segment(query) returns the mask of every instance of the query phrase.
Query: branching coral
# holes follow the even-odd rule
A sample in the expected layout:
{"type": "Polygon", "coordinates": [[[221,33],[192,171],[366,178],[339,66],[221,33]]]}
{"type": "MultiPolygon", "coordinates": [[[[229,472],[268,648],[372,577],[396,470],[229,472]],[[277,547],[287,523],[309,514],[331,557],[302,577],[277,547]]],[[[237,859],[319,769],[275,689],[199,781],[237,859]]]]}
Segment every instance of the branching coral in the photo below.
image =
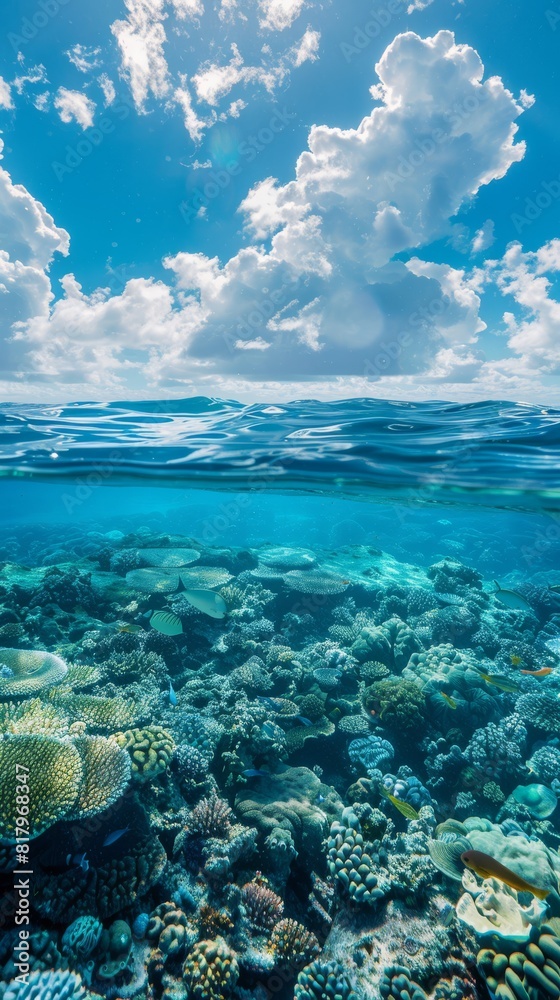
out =
{"type": "Polygon", "coordinates": [[[318,955],[320,948],[317,938],[301,924],[292,919],[283,919],[278,922],[273,931],[270,940],[269,947],[274,955],[276,966],[288,966],[294,973],[308,964],[318,955]]]}
{"type": "Polygon", "coordinates": [[[210,796],[202,799],[189,814],[188,829],[190,833],[199,835],[205,838],[211,837],[222,838],[227,838],[231,832],[234,815],[227,802],[219,797],[215,793],[210,796]]]}
{"type": "Polygon", "coordinates": [[[283,899],[267,887],[251,881],[242,887],[242,902],[251,928],[258,934],[264,934],[270,931],[281,919],[284,908],[283,899]]]}

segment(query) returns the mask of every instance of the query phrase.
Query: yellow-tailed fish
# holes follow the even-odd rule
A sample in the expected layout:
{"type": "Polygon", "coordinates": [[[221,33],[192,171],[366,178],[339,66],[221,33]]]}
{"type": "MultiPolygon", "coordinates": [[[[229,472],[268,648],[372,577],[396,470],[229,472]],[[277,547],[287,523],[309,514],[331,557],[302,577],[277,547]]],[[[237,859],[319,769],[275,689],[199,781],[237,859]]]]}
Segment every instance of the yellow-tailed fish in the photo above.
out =
{"type": "Polygon", "coordinates": [[[489,855],[473,849],[465,851],[460,857],[463,864],[484,879],[494,878],[504,883],[517,891],[529,891],[542,901],[549,895],[551,890],[533,885],[489,855]]]}
{"type": "Polygon", "coordinates": [[[509,693],[514,693],[519,691],[519,685],[509,679],[503,675],[492,675],[484,673],[481,673],[481,677],[488,683],[498,688],[502,691],[509,693]]]}
{"type": "Polygon", "coordinates": [[[183,633],[183,628],[181,620],[177,615],[171,612],[163,611],[156,611],[150,618],[150,626],[162,634],[169,636],[175,636],[183,633]]]}
{"type": "Polygon", "coordinates": [[[407,819],[412,820],[416,820],[419,818],[419,814],[417,810],[409,804],[390,793],[388,791],[384,786],[380,786],[381,794],[388,799],[399,812],[407,819]]]}
{"type": "Polygon", "coordinates": [[[451,696],[444,692],[439,692],[441,696],[444,700],[448,706],[450,708],[454,710],[457,709],[457,704],[455,700],[451,696]]]}
{"type": "Polygon", "coordinates": [[[112,627],[118,631],[124,633],[136,635],[140,634],[145,631],[141,626],[130,623],[113,623],[112,627]]]}

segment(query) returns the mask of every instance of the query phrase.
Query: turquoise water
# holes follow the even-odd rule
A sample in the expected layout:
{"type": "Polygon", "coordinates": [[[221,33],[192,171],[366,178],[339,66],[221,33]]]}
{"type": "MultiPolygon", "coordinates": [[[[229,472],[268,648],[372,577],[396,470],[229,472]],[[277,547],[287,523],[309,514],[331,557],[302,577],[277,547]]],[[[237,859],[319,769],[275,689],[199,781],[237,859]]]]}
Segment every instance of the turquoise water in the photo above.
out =
{"type": "Polygon", "coordinates": [[[560,821],[560,521],[559,412],[518,403],[414,404],[370,400],[254,405],[200,398],[166,403],[73,404],[65,407],[5,405],[0,412],[0,828],[0,874],[4,891],[0,945],[0,998],[97,997],[337,1000],[464,1000],[493,996],[547,1000],[560,989],[560,821]],[[15,874],[30,867],[29,909],[15,874]],[[26,993],[16,975],[41,977],[36,994],[26,993]]]}

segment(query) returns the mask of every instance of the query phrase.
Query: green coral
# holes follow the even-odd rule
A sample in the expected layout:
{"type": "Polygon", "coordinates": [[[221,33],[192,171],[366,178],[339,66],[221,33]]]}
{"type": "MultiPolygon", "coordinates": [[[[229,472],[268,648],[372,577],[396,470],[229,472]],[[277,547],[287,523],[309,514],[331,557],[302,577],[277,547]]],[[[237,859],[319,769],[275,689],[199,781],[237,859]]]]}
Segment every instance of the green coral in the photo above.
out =
{"type": "Polygon", "coordinates": [[[71,719],[83,722],[89,731],[105,733],[113,733],[117,731],[126,729],[134,725],[138,718],[138,711],[136,703],[132,700],[127,700],[120,698],[107,698],[84,694],[63,696],[56,695],[53,699],[55,704],[61,706],[71,719]]]}
{"type": "Polygon", "coordinates": [[[16,817],[21,816],[21,806],[17,801],[18,791],[15,774],[26,775],[29,803],[25,818],[29,823],[23,825],[24,832],[33,839],[61,819],[80,819],[104,810],[121,795],[129,780],[130,768],[128,758],[115,744],[104,738],[79,737],[73,742],[39,734],[6,735],[0,741],[0,839],[15,840],[17,835],[16,817]]]}
{"type": "Polygon", "coordinates": [[[70,664],[68,668],[68,672],[65,678],[65,686],[72,690],[79,688],[88,688],[93,686],[101,680],[102,674],[100,669],[96,666],[85,664],[70,664]]]}
{"type": "Polygon", "coordinates": [[[0,651],[0,668],[7,668],[0,676],[0,699],[15,697],[22,697],[36,693],[59,683],[66,677],[68,667],[61,658],[51,653],[37,650],[23,650],[3,647],[0,651]]]}
{"type": "Polygon", "coordinates": [[[231,994],[237,982],[239,974],[239,967],[235,954],[221,937],[217,937],[214,941],[207,940],[199,942],[187,957],[183,969],[183,977],[189,991],[189,1000],[221,1000],[231,994]]]}
{"type": "Polygon", "coordinates": [[[0,704],[0,732],[7,734],[38,734],[61,738],[67,736],[69,732],[70,722],[65,713],[51,704],[42,702],[39,698],[33,698],[17,705],[11,702],[0,704]]]}
{"type": "Polygon", "coordinates": [[[115,740],[117,744],[128,752],[131,762],[133,780],[140,782],[151,780],[164,771],[169,765],[175,746],[173,738],[166,730],[158,727],[148,727],[143,729],[132,729],[125,732],[115,734],[115,740]]]}
{"type": "Polygon", "coordinates": [[[377,717],[384,725],[396,732],[408,733],[422,726],[425,720],[425,699],[421,690],[413,682],[404,680],[387,680],[378,682],[365,689],[363,696],[363,703],[366,710],[377,717]]]}
{"type": "Polygon", "coordinates": [[[422,649],[421,643],[410,627],[398,617],[393,617],[379,626],[363,628],[358,639],[354,643],[351,648],[352,654],[360,661],[379,661],[386,666],[399,670],[406,666],[412,654],[422,649]]]}
{"type": "Polygon", "coordinates": [[[55,738],[36,734],[3,736],[0,742],[0,839],[15,840],[17,835],[16,819],[18,814],[16,773],[25,775],[29,793],[29,812],[21,829],[32,838],[36,837],[70,812],[77,802],[83,779],[84,770],[80,753],[72,744],[55,738]]]}

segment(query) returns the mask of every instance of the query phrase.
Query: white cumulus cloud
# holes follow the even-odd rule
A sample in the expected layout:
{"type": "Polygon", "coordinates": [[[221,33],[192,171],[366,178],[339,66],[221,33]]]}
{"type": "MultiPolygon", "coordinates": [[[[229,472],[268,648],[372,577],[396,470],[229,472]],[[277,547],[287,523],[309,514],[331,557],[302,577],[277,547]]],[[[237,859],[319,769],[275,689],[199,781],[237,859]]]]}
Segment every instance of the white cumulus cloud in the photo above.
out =
{"type": "Polygon", "coordinates": [[[94,102],[81,92],[60,87],[57,92],[54,101],[54,105],[57,110],[62,121],[68,123],[75,121],[85,130],[93,125],[94,116],[96,107],[94,102]]]}

